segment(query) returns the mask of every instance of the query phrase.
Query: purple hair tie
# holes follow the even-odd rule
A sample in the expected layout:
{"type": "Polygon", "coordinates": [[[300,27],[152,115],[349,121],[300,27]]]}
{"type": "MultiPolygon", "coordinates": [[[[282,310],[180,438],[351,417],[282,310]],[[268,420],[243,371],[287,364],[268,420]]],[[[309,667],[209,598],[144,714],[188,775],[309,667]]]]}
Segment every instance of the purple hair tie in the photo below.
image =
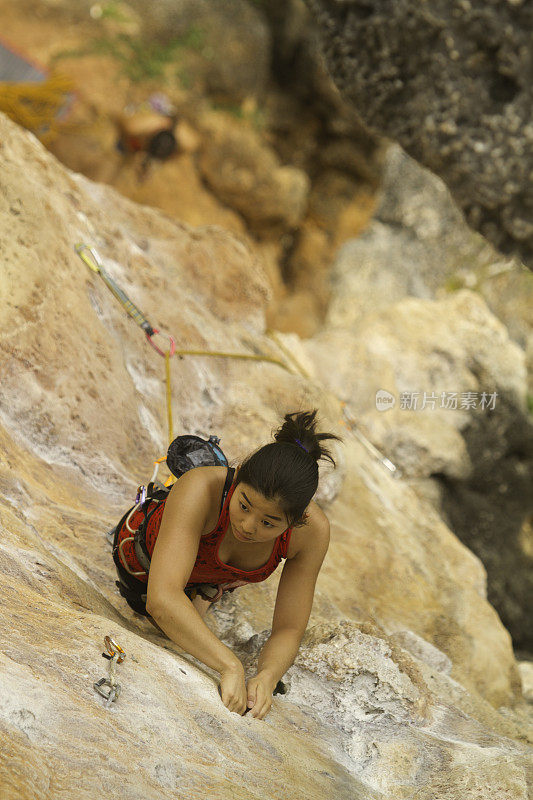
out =
{"type": "Polygon", "coordinates": [[[296,443],[304,450],[308,453],[309,453],[309,450],[301,443],[299,439],[295,439],[296,443]]]}

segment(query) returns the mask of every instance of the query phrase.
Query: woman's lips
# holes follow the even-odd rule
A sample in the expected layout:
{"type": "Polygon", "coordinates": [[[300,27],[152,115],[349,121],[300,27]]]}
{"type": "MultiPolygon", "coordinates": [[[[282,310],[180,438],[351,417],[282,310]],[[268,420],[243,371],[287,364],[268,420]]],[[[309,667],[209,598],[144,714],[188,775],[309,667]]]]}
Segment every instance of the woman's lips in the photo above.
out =
{"type": "Polygon", "coordinates": [[[236,529],[234,529],[234,534],[236,538],[244,541],[252,541],[252,538],[246,536],[236,529]]]}

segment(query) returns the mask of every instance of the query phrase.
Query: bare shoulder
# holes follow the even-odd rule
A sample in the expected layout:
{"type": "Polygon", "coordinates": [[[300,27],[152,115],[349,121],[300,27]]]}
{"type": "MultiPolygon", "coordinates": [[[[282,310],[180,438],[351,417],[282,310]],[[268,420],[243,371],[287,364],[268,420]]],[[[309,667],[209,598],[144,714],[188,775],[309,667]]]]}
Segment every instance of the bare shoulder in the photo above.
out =
{"type": "Polygon", "coordinates": [[[203,479],[207,481],[216,503],[218,505],[224,487],[228,472],[228,468],[224,466],[210,466],[206,467],[196,468],[205,471],[205,476],[203,479]]]}
{"type": "Polygon", "coordinates": [[[189,480],[196,482],[196,485],[203,491],[207,506],[207,514],[203,530],[203,534],[210,532],[216,525],[219,517],[222,495],[227,475],[227,467],[208,466],[204,467],[197,467],[188,471],[179,479],[178,483],[189,474],[189,480]]]}
{"type": "Polygon", "coordinates": [[[211,516],[210,511],[218,504],[226,476],[226,467],[206,467],[196,467],[189,470],[179,477],[172,487],[166,505],[169,508],[174,506],[178,509],[184,500],[200,502],[204,505],[207,516],[211,516]]]}
{"type": "Polygon", "coordinates": [[[287,557],[289,559],[293,558],[298,554],[303,554],[307,552],[321,553],[324,555],[328,548],[330,537],[330,526],[328,518],[321,508],[312,500],[307,508],[307,520],[305,525],[293,528],[287,557]]]}
{"type": "Polygon", "coordinates": [[[307,509],[308,519],[308,524],[309,524],[318,529],[329,532],[329,520],[325,513],[315,501],[311,501],[307,509]]]}
{"type": "Polygon", "coordinates": [[[181,475],[174,484],[171,491],[178,493],[180,488],[193,486],[198,487],[203,487],[206,491],[210,491],[216,488],[220,482],[225,480],[226,467],[214,467],[208,466],[206,467],[196,467],[189,470],[181,475]]]}
{"type": "Polygon", "coordinates": [[[201,520],[200,528],[202,535],[210,531],[217,523],[221,498],[227,471],[226,467],[214,467],[209,466],[193,468],[187,471],[174,483],[166,501],[162,524],[175,528],[179,521],[185,519],[189,515],[201,520]]]}

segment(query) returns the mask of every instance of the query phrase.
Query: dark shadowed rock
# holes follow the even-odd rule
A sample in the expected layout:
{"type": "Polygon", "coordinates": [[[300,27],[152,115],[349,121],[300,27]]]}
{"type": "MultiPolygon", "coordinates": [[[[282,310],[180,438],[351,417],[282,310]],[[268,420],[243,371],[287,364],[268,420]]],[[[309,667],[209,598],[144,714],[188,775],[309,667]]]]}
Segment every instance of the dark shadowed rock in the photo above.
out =
{"type": "Polygon", "coordinates": [[[305,0],[317,19],[326,62],[336,84],[370,127],[400,143],[408,153],[445,180],[471,226],[483,234],[503,252],[519,255],[525,262],[533,263],[533,193],[530,174],[533,168],[532,75],[531,34],[533,22],[533,4],[519,0],[454,0],[444,3],[434,0],[422,3],[405,0],[305,0]]]}
{"type": "Polygon", "coordinates": [[[530,619],[533,602],[533,560],[523,546],[521,529],[532,509],[531,491],[533,452],[533,425],[508,398],[502,398],[492,414],[473,414],[463,434],[472,467],[471,473],[466,481],[436,475],[442,486],[442,506],[447,522],[460,538],[482,561],[487,570],[488,580],[487,595],[490,602],[497,609],[516,646],[530,651],[533,647],[530,619]]]}

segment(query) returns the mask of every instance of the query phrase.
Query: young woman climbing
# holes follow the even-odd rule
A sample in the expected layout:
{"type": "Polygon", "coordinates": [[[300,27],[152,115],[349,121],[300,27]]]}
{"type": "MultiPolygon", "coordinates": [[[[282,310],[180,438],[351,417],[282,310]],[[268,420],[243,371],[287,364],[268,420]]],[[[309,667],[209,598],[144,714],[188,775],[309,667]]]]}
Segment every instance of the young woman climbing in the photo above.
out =
{"type": "MultiPolygon", "coordinates": [[[[220,673],[220,696],[227,709],[242,715],[249,709],[252,716],[262,720],[270,709],[274,688],[296,657],[311,611],[316,580],[329,545],[329,521],[312,498],[318,486],[318,460],[324,458],[336,463],[321,441],[340,438],[334,434],[316,432],[316,411],[287,413],[272,442],[247,457],[237,469],[218,466],[197,467],[184,473],[173,486],[164,502],[160,503],[147,526],[146,546],[151,558],[147,576],[130,541],[119,546],[131,534],[125,529],[125,516],[116,528],[113,556],[121,582],[121,591],[133,609],[147,615],[166,635],[194,657],[220,673]],[[286,558],[277,592],[271,634],[259,655],[257,674],[245,683],[244,669],[238,657],[203,623],[204,612],[226,592],[249,583],[265,580],[276,568],[282,559],[286,558]]],[[[136,524],[135,515],[129,522],[133,528],[136,524]]]]}

